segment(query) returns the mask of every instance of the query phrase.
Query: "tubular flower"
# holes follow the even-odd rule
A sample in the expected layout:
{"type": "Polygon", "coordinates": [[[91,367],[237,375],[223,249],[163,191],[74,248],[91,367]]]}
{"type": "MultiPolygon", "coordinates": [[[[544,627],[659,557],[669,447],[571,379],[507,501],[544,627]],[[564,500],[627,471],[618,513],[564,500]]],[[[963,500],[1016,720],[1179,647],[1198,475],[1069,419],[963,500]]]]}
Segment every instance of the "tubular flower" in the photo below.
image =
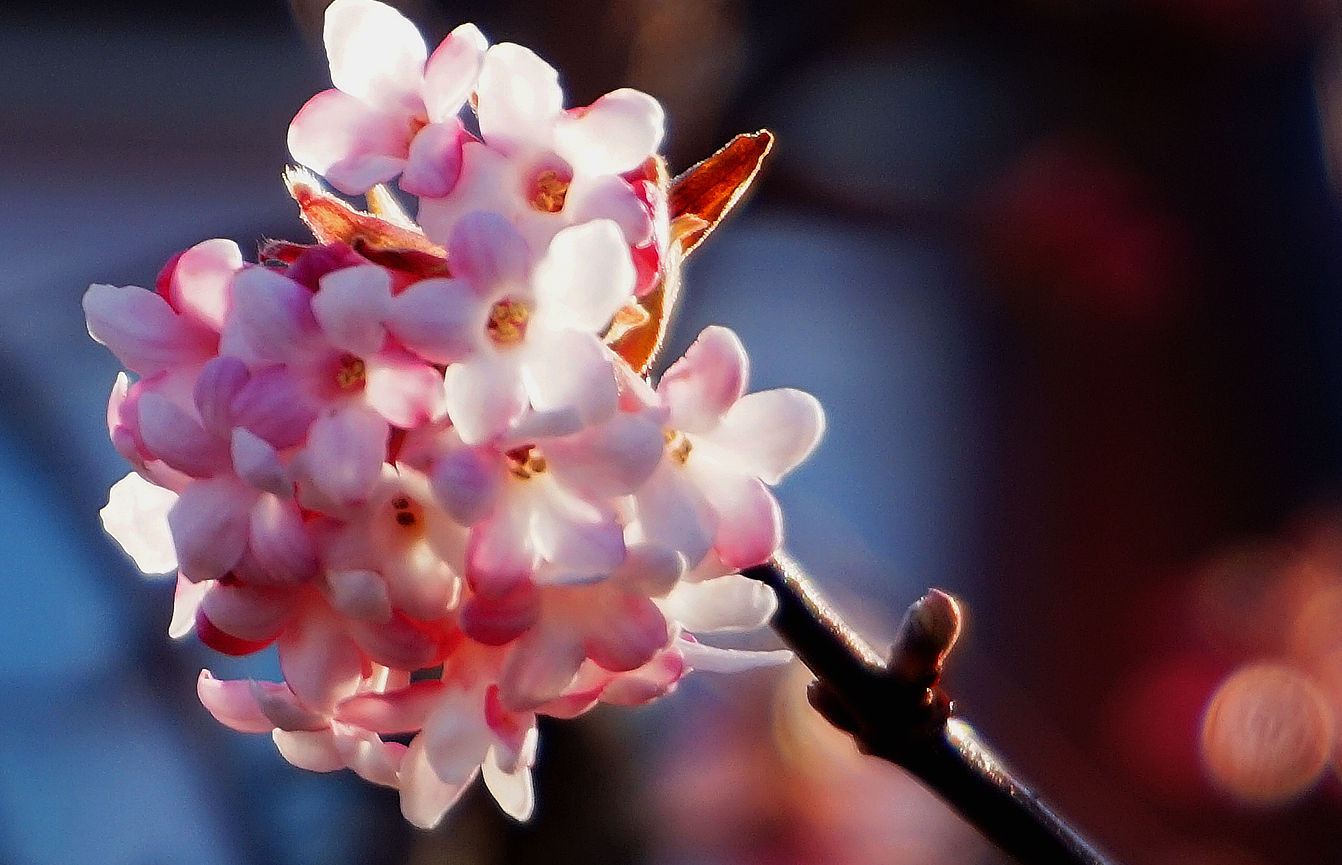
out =
{"type": "Polygon", "coordinates": [[[153,289],[92,285],[83,301],[89,332],[123,363],[107,406],[109,438],[131,467],[101,512],[105,528],[144,572],[177,576],[170,635],[193,633],[212,649],[237,656],[276,646],[283,682],[222,681],[203,671],[197,686],[202,704],[226,726],[270,735],[287,760],[315,772],[349,768],[372,782],[397,788],[408,820],[432,827],[477,775],[508,814],[526,820],[535,804],[530,772],[538,753],[538,717],[574,718],[601,702],[634,706],[666,695],[690,669],[729,671],[784,661],[788,653],[716,649],[702,637],[763,626],[775,607],[770,591],[736,573],[771,556],[782,542],[780,510],[769,490],[816,446],[825,422],[815,399],[788,388],[746,395],[747,361],[741,342],[726,328],[709,328],[657,383],[647,371],[674,306],[675,268],[739,197],[769,146],[767,132],[744,137],[694,169],[678,197],[656,152],[663,135],[662,109],[646,94],[618,90],[586,108],[565,110],[555,71],[521,46],[487,44],[470,24],[457,28],[431,56],[411,23],[374,0],[336,0],[327,11],[326,41],[335,88],[313,97],[290,126],[292,154],[347,194],[367,192],[371,213],[360,212],[304,175],[289,175],[290,188],[318,243],[308,246],[270,240],[252,265],[229,240],[206,241],[172,259],[153,289]],[[423,229],[406,218],[380,183],[399,175],[401,189],[418,196],[423,229]],[[471,104],[480,135],[467,133],[456,115],[471,104]]]}

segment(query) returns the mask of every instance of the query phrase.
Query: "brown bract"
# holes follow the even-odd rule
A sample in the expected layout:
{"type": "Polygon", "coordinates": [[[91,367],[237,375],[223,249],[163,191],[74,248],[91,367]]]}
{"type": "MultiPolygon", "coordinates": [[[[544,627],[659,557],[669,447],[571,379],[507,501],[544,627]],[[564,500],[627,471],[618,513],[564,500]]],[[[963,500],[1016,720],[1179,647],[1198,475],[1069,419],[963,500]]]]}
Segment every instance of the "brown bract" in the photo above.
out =
{"type": "Polygon", "coordinates": [[[646,375],[661,346],[672,318],[679,289],[680,264],[712,231],[744,196],[754,181],[773,144],[773,135],[767,129],[753,133],[738,135],[713,155],[691,167],[673,180],[669,180],[664,161],[659,158],[650,159],[644,171],[663,189],[668,189],[668,207],[671,224],[671,235],[660,283],[634,305],[621,312],[606,337],[607,344],[637,372],[646,375]]]}

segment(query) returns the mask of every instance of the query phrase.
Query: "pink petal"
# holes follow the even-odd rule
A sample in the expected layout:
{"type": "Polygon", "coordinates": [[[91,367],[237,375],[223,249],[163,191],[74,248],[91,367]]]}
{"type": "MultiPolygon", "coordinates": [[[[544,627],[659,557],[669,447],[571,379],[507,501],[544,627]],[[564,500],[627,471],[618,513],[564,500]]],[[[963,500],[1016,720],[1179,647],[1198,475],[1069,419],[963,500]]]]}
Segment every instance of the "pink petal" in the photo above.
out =
{"type": "Polygon", "coordinates": [[[588,429],[577,435],[545,442],[545,453],[551,473],[568,488],[587,498],[598,499],[629,494],[636,490],[649,478],[660,462],[664,448],[662,428],[650,418],[635,414],[620,413],[606,423],[588,429]]]}
{"type": "Polygon", "coordinates": [[[232,423],[248,430],[278,450],[288,449],[303,442],[318,414],[312,394],[294,371],[287,367],[278,365],[263,368],[255,372],[234,398],[231,407],[232,423]]]}
{"type": "Polygon", "coordinates": [[[686,562],[684,556],[678,552],[654,544],[638,543],[629,547],[625,561],[610,578],[610,585],[624,591],[648,597],[662,597],[672,591],[686,571],[686,562]]]}
{"type": "Polygon", "coordinates": [[[334,743],[346,765],[366,781],[388,787],[397,787],[399,772],[407,747],[398,742],[384,742],[376,735],[367,731],[333,725],[334,743]]]}
{"type": "Polygon", "coordinates": [[[566,623],[551,623],[545,626],[533,627],[513,644],[499,677],[499,697],[504,707],[515,712],[528,711],[554,699],[564,692],[574,678],[586,657],[583,643],[566,623]]]}
{"type": "Polygon", "coordinates": [[[472,590],[479,594],[497,597],[529,581],[537,565],[537,561],[532,534],[530,509],[517,502],[504,502],[492,516],[471,529],[467,547],[466,576],[472,590]]]}
{"type": "Polygon", "coordinates": [[[240,357],[254,368],[271,363],[288,363],[296,348],[310,342],[317,336],[318,330],[310,305],[312,295],[305,287],[265,267],[249,266],[237,272],[233,279],[233,302],[218,353],[240,357]]]}
{"type": "Polygon", "coordinates": [[[442,42],[429,58],[424,67],[423,93],[429,120],[438,123],[456,115],[460,111],[476,82],[488,44],[484,36],[474,24],[466,23],[455,28],[442,42]]]}
{"type": "Polygon", "coordinates": [[[704,329],[682,358],[673,364],[660,379],[656,390],[670,409],[669,425],[680,431],[698,433],[713,429],[744,393],[748,378],[748,358],[738,337],[726,327],[711,326],[704,329]]]}
{"type": "Polygon", "coordinates": [[[756,478],[726,470],[716,463],[706,465],[690,466],[699,487],[718,515],[719,523],[714,548],[727,567],[737,570],[763,563],[782,546],[782,516],[776,501],[763,482],[756,478]]]}
{"type": "Polygon", "coordinates": [[[177,315],[162,296],[145,289],[131,286],[120,288],[108,285],[92,285],[84,295],[83,306],[90,336],[110,349],[127,368],[143,376],[149,376],[181,365],[200,361],[212,354],[217,337],[205,328],[177,315]]]}
{"type": "Polygon", "coordinates": [[[388,621],[352,620],[346,623],[350,635],[372,662],[399,670],[416,670],[430,668],[442,663],[461,641],[461,633],[437,625],[413,621],[403,613],[394,610],[388,621]]]}
{"type": "Polygon", "coordinates": [[[453,191],[461,174],[463,158],[463,144],[468,138],[459,120],[451,118],[430,124],[419,131],[411,141],[404,170],[399,184],[403,190],[414,195],[433,198],[446,196],[453,191]]]}
{"type": "Polygon", "coordinates": [[[329,728],[318,731],[295,731],[273,730],[272,738],[280,754],[290,763],[296,767],[315,772],[331,772],[346,768],[345,757],[336,746],[334,732],[329,728]]]}
{"type": "Polygon", "coordinates": [[[449,366],[444,377],[447,411],[463,442],[468,445],[479,444],[503,433],[516,418],[520,417],[527,405],[527,395],[523,387],[522,376],[515,354],[487,350],[476,355],[468,361],[449,366]]]}
{"type": "Polygon", "coordinates": [[[592,334],[604,329],[616,311],[632,298],[635,274],[628,247],[618,226],[610,220],[602,219],[565,228],[556,234],[535,269],[533,280],[537,306],[536,313],[551,328],[570,328],[592,334]]]}
{"type": "Polygon", "coordinates": [[[232,274],[243,266],[243,257],[236,243],[226,239],[211,239],[203,242],[187,250],[177,258],[169,279],[169,299],[176,310],[216,332],[222,329],[230,301],[230,285],[232,274]]]}
{"type": "Polygon", "coordinates": [[[502,646],[518,638],[535,624],[540,614],[540,600],[538,590],[531,583],[523,583],[510,590],[494,596],[473,595],[463,604],[458,614],[462,631],[473,640],[486,646],[502,646]]]}
{"type": "Polygon", "coordinates": [[[784,475],[803,461],[815,448],[824,432],[825,418],[820,402],[809,394],[788,387],[749,394],[744,397],[727,412],[720,426],[704,437],[731,453],[741,469],[755,475],[768,484],[776,484],[784,475]]]}
{"type": "Polygon", "coordinates": [[[415,25],[391,6],[366,0],[335,0],[326,10],[323,34],[333,84],[342,91],[371,104],[397,104],[417,100],[427,56],[427,48],[415,25]]]}
{"type": "Polygon", "coordinates": [[[563,93],[559,85],[557,72],[530,50],[511,42],[492,45],[486,52],[476,89],[478,101],[476,108],[482,137],[491,147],[508,152],[517,147],[548,147],[553,125],[563,106],[563,93]]]}
{"type": "Polygon", "coordinates": [[[424,741],[425,752],[437,776],[447,784],[461,783],[475,775],[491,743],[491,734],[485,723],[481,695],[475,691],[448,687],[440,693],[437,707],[426,720],[420,736],[424,741]]]}
{"type": "MultiPolygon", "coordinates": [[[[418,214],[419,223],[429,240],[449,248],[449,259],[454,274],[471,279],[458,265],[457,256],[452,249],[452,241],[458,225],[473,213],[492,211],[509,214],[523,205],[516,191],[522,181],[518,176],[518,168],[508,157],[478,141],[467,140],[462,145],[462,163],[458,178],[451,195],[444,198],[421,198],[418,214]]],[[[477,291],[487,293],[495,286],[474,282],[477,291]]]]}
{"type": "Polygon", "coordinates": [[[639,91],[625,88],[606,94],[586,108],[567,112],[557,123],[555,131],[556,151],[579,172],[590,174],[621,174],[639,167],[646,159],[656,153],[665,133],[665,117],[660,104],[650,96],[639,91]]]}
{"type": "Polygon", "coordinates": [[[776,598],[770,588],[755,580],[734,574],[694,583],[681,583],[662,603],[662,609],[668,618],[679,623],[685,630],[696,633],[747,630],[756,629],[767,625],[777,606],[776,598]]]}
{"type": "Polygon", "coordinates": [[[386,454],[386,445],[389,429],[386,421],[371,409],[351,405],[343,409],[329,411],[318,418],[312,425],[302,456],[302,465],[316,486],[332,500],[346,507],[353,507],[366,499],[380,475],[386,454]]]}
{"type": "Polygon", "coordinates": [[[482,298],[492,297],[505,286],[523,282],[532,256],[524,240],[515,227],[502,214],[487,210],[477,210],[463,216],[453,229],[448,247],[449,260],[454,275],[466,280],[482,298]]]}
{"type": "Polygon", "coordinates": [[[386,322],[387,328],[402,345],[419,356],[434,363],[449,364],[466,358],[478,349],[484,336],[487,310],[466,280],[434,278],[418,281],[392,299],[386,322]]]}
{"type": "Polygon", "coordinates": [[[524,383],[532,406],[539,412],[576,411],[583,425],[598,424],[612,417],[618,408],[618,394],[611,356],[598,339],[590,334],[572,330],[538,332],[533,330],[527,341],[522,369],[524,383]]]}
{"type": "Polygon", "coordinates": [[[297,600],[292,591],[269,588],[257,588],[215,581],[210,586],[200,604],[197,628],[201,627],[202,620],[219,633],[255,648],[235,647],[246,651],[232,651],[208,641],[203,631],[200,638],[213,648],[231,654],[245,654],[270,644],[292,619],[297,608],[297,600]]]}
{"type": "Polygon", "coordinates": [[[287,685],[253,680],[248,683],[257,706],[276,729],[290,732],[327,730],[330,726],[329,718],[308,709],[298,703],[294,694],[287,685]]]}
{"type": "Polygon", "coordinates": [[[355,644],[346,634],[339,619],[332,614],[310,609],[305,615],[301,616],[280,634],[278,644],[280,665],[286,682],[303,704],[323,714],[332,714],[337,703],[356,692],[363,675],[364,657],[355,644]]]}
{"type": "Polygon", "coordinates": [[[269,494],[262,494],[251,511],[249,548],[274,585],[293,586],[314,580],[318,577],[319,565],[315,545],[304,524],[303,517],[296,503],[290,497],[282,498],[269,494]]]}
{"type": "Polygon", "coordinates": [[[332,271],[320,279],[320,289],[311,299],[312,312],[329,342],[336,347],[362,357],[373,355],[381,349],[386,335],[382,322],[391,304],[391,277],[385,269],[376,265],[369,264],[332,271]]]}
{"type": "Polygon", "coordinates": [[[155,456],[174,468],[193,477],[202,478],[212,476],[231,468],[227,441],[208,432],[189,414],[158,393],[147,392],[139,400],[139,432],[145,447],[155,456]]]}
{"type": "Polygon", "coordinates": [[[388,621],[392,614],[392,607],[385,581],[374,571],[362,569],[340,571],[327,574],[328,598],[336,611],[347,618],[377,623],[388,621]]]}
{"type": "Polygon", "coordinates": [[[199,481],[189,484],[169,511],[167,519],[171,529],[181,572],[186,578],[195,582],[219,579],[229,572],[242,555],[247,543],[249,513],[256,496],[234,479],[220,478],[199,481]]]}
{"type": "Polygon", "coordinates": [[[179,565],[167,516],[178,498],[177,494],[150,483],[133,471],[110,488],[108,504],[99,512],[104,528],[130,557],[141,571],[147,574],[166,574],[175,572],[179,565]]]}
{"type": "Polygon", "coordinates": [[[475,448],[457,447],[445,452],[435,461],[430,478],[435,498],[451,518],[463,526],[473,526],[492,513],[498,501],[504,478],[498,456],[475,448]]]}
{"type": "Polygon", "coordinates": [[[234,425],[232,403],[248,382],[250,374],[245,364],[237,358],[222,356],[210,359],[201,369],[193,389],[193,400],[204,427],[215,435],[224,438],[228,437],[234,425]]]}
{"type": "Polygon", "coordinates": [[[421,829],[432,829],[439,824],[446,813],[456,802],[474,779],[474,772],[457,784],[447,784],[441,780],[430,764],[426,753],[424,737],[422,733],[412,741],[402,761],[400,776],[401,806],[403,816],[413,825],[421,829]]]}
{"type": "Polygon", "coordinates": [[[275,448],[248,430],[238,426],[233,430],[230,441],[230,452],[235,472],[244,482],[258,490],[265,491],[280,496],[292,496],[293,486],[275,448]]]}
{"type": "Polygon", "coordinates": [[[420,680],[405,688],[384,694],[374,693],[359,694],[342,701],[336,709],[336,718],[340,721],[384,735],[391,735],[418,731],[423,727],[426,719],[438,704],[445,687],[441,680],[420,680]]]}
{"type": "Polygon", "coordinates": [[[426,424],[442,416],[446,412],[447,404],[442,374],[420,358],[403,351],[386,351],[366,359],[365,371],[366,381],[364,396],[367,403],[392,424],[405,429],[426,424]]]}
{"type": "Polygon", "coordinates": [[[638,669],[617,675],[601,694],[601,701],[615,705],[632,706],[643,705],[670,692],[679,680],[689,669],[680,650],[675,647],[661,652],[648,663],[638,669]]]}
{"type": "Polygon", "coordinates": [[[237,731],[247,733],[269,733],[275,726],[260,709],[250,682],[246,680],[219,680],[206,668],[199,675],[197,683],[197,693],[202,704],[219,722],[237,731]]]}
{"type": "Polygon", "coordinates": [[[613,672],[623,672],[639,668],[650,661],[656,653],[666,647],[671,637],[667,622],[655,603],[648,598],[624,593],[618,593],[617,605],[603,619],[599,628],[589,631],[584,643],[588,657],[599,666],[613,672]]]}

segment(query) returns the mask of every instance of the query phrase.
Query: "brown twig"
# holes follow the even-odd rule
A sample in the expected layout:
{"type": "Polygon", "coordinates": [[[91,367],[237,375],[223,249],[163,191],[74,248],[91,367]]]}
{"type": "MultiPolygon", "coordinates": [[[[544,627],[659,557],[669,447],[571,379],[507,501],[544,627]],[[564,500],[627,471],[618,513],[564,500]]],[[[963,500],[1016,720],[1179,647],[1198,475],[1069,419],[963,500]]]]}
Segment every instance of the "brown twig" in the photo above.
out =
{"type": "Polygon", "coordinates": [[[781,556],[768,563],[742,572],[772,587],[780,601],[772,625],[817,677],[808,695],[816,709],[836,726],[853,735],[861,750],[903,767],[932,789],[1003,851],[1028,865],[1112,865],[1022,784],[985,746],[968,725],[953,717],[953,704],[940,688],[942,664],[958,636],[961,618],[958,603],[948,594],[934,589],[909,607],[887,661],[883,660],[826,605],[796,564],[781,556]]]}

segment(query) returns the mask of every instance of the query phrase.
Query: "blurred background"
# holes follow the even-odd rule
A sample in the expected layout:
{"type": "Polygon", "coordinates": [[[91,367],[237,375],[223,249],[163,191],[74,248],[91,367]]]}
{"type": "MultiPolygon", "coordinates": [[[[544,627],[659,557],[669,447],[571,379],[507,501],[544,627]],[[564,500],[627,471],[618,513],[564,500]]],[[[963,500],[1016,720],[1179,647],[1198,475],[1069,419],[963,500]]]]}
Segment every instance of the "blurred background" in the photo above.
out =
{"type": "MultiPolygon", "coordinates": [[[[825,402],[831,428],[818,453],[780,488],[792,552],[876,643],[887,640],[904,607],[932,584],[962,596],[971,618],[949,680],[962,711],[1040,793],[1119,860],[1136,865],[1264,865],[1342,861],[1342,433],[1342,17],[1333,0],[441,0],[401,4],[434,42],[460,21],[475,20],[493,41],[521,41],[558,66],[575,106],[623,84],[647,90],[668,106],[672,171],[683,170],[738,132],[770,127],[777,151],[751,203],[694,256],[674,352],[710,322],[736,328],[753,357],[753,387],[800,386],[825,402]]],[[[274,677],[273,659],[228,660],[166,637],[171,586],[142,580],[101,532],[96,513],[125,467],[105,440],[104,405],[117,363],[86,336],[78,301],[90,282],[148,285],[169,255],[208,237],[307,239],[280,182],[287,120],[328,81],[319,39],[323,2],[9,2],[0,35],[0,401],[0,863],[624,863],[730,865],[1000,862],[969,828],[895,769],[865,761],[804,706],[805,671],[789,668],[751,679],[694,675],[663,703],[544,729],[537,819],[515,827],[477,790],[432,834],[408,829],[392,795],[342,775],[318,776],[289,768],[267,740],[222,729],[195,702],[196,672],[274,677]]]]}

